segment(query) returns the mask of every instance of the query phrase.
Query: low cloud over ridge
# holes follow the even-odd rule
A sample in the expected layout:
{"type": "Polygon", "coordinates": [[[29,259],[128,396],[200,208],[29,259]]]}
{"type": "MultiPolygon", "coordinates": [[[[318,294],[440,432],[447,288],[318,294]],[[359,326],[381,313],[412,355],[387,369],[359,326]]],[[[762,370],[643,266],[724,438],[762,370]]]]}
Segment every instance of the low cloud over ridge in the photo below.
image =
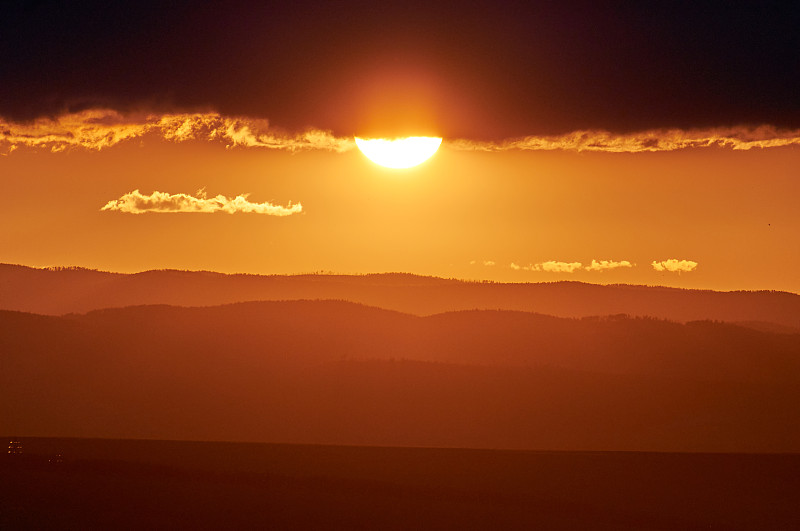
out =
{"type": "Polygon", "coordinates": [[[247,200],[248,194],[241,195],[231,198],[220,195],[209,198],[202,189],[194,196],[184,193],[172,194],[156,191],[149,195],[144,195],[138,189],[124,195],[120,199],[109,201],[100,211],[115,211],[133,214],[141,214],[149,212],[164,213],[203,213],[226,212],[231,214],[236,213],[252,213],[276,216],[287,216],[302,212],[302,204],[290,202],[287,206],[276,205],[268,202],[260,203],[253,203],[247,200]]]}
{"type": "Polygon", "coordinates": [[[582,262],[572,262],[550,261],[542,262],[523,266],[512,262],[509,267],[514,270],[519,270],[539,272],[562,273],[572,273],[576,271],[583,270],[593,272],[622,268],[631,268],[635,265],[626,260],[619,261],[607,260],[597,260],[593,259],[590,265],[584,267],[582,262]]]}
{"type": "Polygon", "coordinates": [[[600,271],[619,268],[621,267],[628,268],[634,267],[629,261],[625,260],[620,261],[606,260],[592,260],[592,263],[588,266],[585,267],[585,270],[590,271],[600,271]]]}
{"type": "Polygon", "coordinates": [[[657,271],[662,272],[666,271],[673,272],[690,272],[696,269],[699,263],[689,260],[668,259],[663,261],[653,261],[651,265],[657,271]]]}
{"type": "Polygon", "coordinates": [[[521,270],[541,272],[566,273],[571,273],[582,267],[582,262],[569,262],[571,263],[556,261],[547,261],[539,263],[522,266],[514,263],[510,263],[510,267],[515,270],[521,270]]]}

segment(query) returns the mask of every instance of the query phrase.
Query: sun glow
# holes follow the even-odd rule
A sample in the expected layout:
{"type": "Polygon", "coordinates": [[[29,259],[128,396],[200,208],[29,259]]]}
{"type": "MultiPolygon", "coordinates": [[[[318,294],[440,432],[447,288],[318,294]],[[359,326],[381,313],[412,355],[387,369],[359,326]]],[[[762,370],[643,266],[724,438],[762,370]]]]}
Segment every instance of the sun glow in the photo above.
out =
{"type": "Polygon", "coordinates": [[[442,138],[434,137],[411,137],[395,139],[364,139],[355,137],[356,144],[363,154],[374,163],[388,168],[403,169],[412,167],[421,164],[435,154],[442,142],[442,138]]]}

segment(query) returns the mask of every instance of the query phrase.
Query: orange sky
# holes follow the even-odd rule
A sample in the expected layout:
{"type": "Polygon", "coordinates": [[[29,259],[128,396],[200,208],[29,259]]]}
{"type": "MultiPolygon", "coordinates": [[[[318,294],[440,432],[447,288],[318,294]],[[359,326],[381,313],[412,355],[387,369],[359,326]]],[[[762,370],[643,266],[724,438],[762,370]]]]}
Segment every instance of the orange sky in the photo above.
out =
{"type": "MultiPolygon", "coordinates": [[[[98,150],[73,145],[52,153],[64,140],[33,148],[6,135],[0,150],[0,191],[6,200],[0,212],[0,261],[34,266],[71,265],[127,272],[158,268],[203,269],[226,272],[295,273],[323,270],[344,273],[399,271],[450,277],[507,281],[577,280],[601,283],[634,283],[717,289],[774,289],[800,292],[800,210],[796,205],[800,192],[800,145],[735,150],[730,147],[692,147],[668,151],[624,153],[565,150],[479,150],[447,138],[438,153],[424,165],[407,170],[387,170],[374,165],[349,146],[350,138],[314,137],[293,152],[262,146],[233,145],[232,139],[174,141],[149,132],[98,150]],[[249,194],[248,203],[301,204],[302,212],[282,216],[254,213],[127,213],[100,209],[136,189],[142,193],[193,194],[203,188],[207,197],[249,194]],[[695,270],[687,272],[656,271],[651,263],[671,259],[697,262],[695,270]],[[631,267],[586,271],[593,261],[629,262],[631,267]],[[572,273],[546,271],[549,262],[580,263],[572,273]]],[[[759,141],[776,135],[750,132],[759,141]]],[[[289,140],[281,136],[275,145],[286,147],[289,140]]],[[[625,144],[619,136],[611,144],[625,144]]]]}

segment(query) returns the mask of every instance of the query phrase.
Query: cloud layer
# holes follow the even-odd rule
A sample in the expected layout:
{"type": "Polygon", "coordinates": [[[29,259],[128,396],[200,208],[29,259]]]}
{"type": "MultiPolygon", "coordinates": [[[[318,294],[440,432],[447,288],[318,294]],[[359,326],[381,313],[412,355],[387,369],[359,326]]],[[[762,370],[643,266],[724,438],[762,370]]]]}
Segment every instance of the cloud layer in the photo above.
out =
{"type": "Polygon", "coordinates": [[[201,190],[194,196],[182,193],[172,194],[156,191],[149,195],[143,195],[138,189],[124,195],[120,199],[109,201],[100,211],[115,211],[134,214],[141,214],[149,212],[164,213],[203,213],[226,212],[231,214],[236,213],[252,213],[276,216],[287,216],[302,212],[302,204],[290,202],[287,206],[276,205],[268,202],[260,203],[253,203],[247,200],[247,194],[230,198],[220,195],[210,198],[201,190]]]}
{"type": "Polygon", "coordinates": [[[454,140],[447,143],[452,149],[490,152],[516,150],[540,150],[591,151],[624,153],[670,151],[689,148],[708,147],[720,147],[739,150],[800,145],[800,130],[783,130],[771,126],[722,128],[702,130],[654,130],[625,134],[616,134],[605,131],[576,131],[568,134],[547,136],[532,136],[495,142],[479,142],[468,140],[454,140]]]}
{"type": "Polygon", "coordinates": [[[227,146],[256,147],[288,151],[319,150],[342,152],[353,149],[355,145],[351,138],[336,137],[327,131],[309,130],[295,134],[283,133],[271,128],[266,120],[222,116],[216,113],[129,115],[106,109],[94,109],[59,116],[53,119],[43,118],[27,123],[17,123],[0,120],[0,152],[10,152],[21,147],[45,148],[56,153],[71,148],[100,150],[129,140],[152,136],[174,142],[197,140],[222,142],[227,146]]]}
{"type": "Polygon", "coordinates": [[[662,272],[666,271],[671,272],[690,272],[696,269],[699,263],[689,260],[668,259],[663,261],[653,261],[651,264],[656,271],[662,272]]]}
{"type": "MultiPolygon", "coordinates": [[[[28,122],[12,122],[0,118],[0,153],[8,153],[22,147],[42,148],[57,152],[72,148],[98,150],[137,138],[154,137],[175,142],[191,140],[220,142],[230,147],[262,148],[288,151],[319,150],[342,153],[356,148],[352,137],[338,137],[327,131],[312,129],[297,133],[287,133],[272,127],[266,120],[226,116],[216,113],[163,114],[124,114],[108,109],[92,109],[28,122]]],[[[616,134],[605,131],[578,131],[561,135],[525,137],[494,142],[483,142],[463,139],[445,141],[451,149],[475,151],[543,150],[588,151],[624,153],[666,151],[703,147],[720,147],[739,150],[800,145],[800,130],[783,130],[770,126],[721,128],[702,130],[653,130],[627,134],[616,134]]]]}

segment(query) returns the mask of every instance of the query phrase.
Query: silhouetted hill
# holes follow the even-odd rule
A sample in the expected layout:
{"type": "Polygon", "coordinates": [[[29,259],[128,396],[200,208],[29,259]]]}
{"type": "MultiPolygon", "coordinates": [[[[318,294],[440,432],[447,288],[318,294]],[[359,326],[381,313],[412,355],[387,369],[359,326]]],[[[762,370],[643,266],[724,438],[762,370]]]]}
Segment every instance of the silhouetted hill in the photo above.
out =
{"type": "Polygon", "coordinates": [[[353,276],[339,275],[258,276],[165,270],[128,274],[108,273],[76,268],[36,269],[13,265],[0,265],[0,309],[56,315],[104,308],[148,304],[165,304],[183,306],[204,306],[256,300],[334,299],[345,300],[418,315],[473,309],[501,309],[535,312],[564,317],[622,314],[649,316],[683,322],[706,319],[728,321],[775,323],[800,332],[800,295],[783,292],[731,292],[623,285],[600,285],[572,282],[515,284],[460,281],[395,273],[353,276]]]}
{"type": "Polygon", "coordinates": [[[510,311],[463,311],[421,317],[339,301],[244,302],[216,307],[141,306],[54,317],[0,311],[0,415],[7,430],[29,435],[51,435],[499,448],[703,451],[800,451],[800,335],[761,332],[729,324],[704,321],[682,324],[652,319],[610,318],[569,319],[510,311]]]}

